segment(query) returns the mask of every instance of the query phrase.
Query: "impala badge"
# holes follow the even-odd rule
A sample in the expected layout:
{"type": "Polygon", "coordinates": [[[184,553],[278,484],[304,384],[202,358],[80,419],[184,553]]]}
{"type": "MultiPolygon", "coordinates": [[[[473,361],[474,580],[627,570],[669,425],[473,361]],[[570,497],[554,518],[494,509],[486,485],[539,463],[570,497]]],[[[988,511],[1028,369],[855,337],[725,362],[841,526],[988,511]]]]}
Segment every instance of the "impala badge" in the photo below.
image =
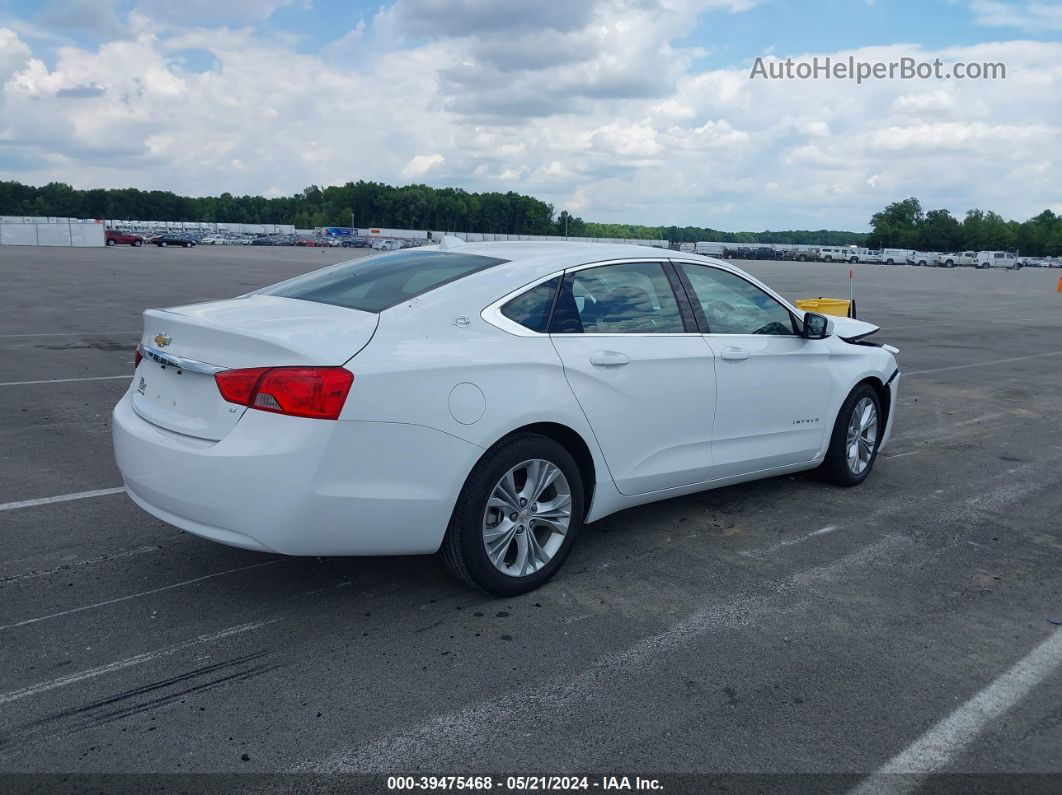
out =
{"type": "Polygon", "coordinates": [[[172,338],[164,334],[160,333],[154,339],[155,344],[160,347],[166,347],[172,342],[172,338]]]}

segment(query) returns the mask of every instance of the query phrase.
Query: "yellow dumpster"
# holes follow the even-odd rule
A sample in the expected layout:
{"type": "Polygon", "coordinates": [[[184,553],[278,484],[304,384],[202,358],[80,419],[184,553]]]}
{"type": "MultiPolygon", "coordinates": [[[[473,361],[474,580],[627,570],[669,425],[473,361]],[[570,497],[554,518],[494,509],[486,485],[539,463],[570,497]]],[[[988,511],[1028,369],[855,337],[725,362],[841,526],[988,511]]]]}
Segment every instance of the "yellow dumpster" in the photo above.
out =
{"type": "Polygon", "coordinates": [[[795,305],[801,310],[815,312],[821,314],[845,317],[854,317],[854,302],[849,300],[825,298],[821,297],[817,299],[805,299],[795,301],[795,305]]]}

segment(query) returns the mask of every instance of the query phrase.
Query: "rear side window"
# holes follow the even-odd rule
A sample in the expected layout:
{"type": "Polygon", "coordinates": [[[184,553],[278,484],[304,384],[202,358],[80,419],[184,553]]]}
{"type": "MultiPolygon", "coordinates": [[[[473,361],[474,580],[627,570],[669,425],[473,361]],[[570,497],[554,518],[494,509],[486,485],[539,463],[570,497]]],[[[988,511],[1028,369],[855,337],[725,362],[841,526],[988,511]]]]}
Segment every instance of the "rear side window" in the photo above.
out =
{"type": "Polygon", "coordinates": [[[551,332],[565,334],[647,334],[684,333],[685,329],[680,309],[669,281],[659,263],[621,263],[584,269],[565,275],[552,321],[551,332]]]}
{"type": "Polygon", "coordinates": [[[549,280],[530,289],[509,301],[501,309],[502,315],[528,329],[540,333],[547,332],[555,295],[561,278],[557,277],[549,280]]]}
{"type": "Polygon", "coordinates": [[[326,268],[259,290],[255,294],[272,295],[311,301],[376,313],[463,277],[502,263],[508,260],[461,253],[406,251],[367,257],[326,268]]]}

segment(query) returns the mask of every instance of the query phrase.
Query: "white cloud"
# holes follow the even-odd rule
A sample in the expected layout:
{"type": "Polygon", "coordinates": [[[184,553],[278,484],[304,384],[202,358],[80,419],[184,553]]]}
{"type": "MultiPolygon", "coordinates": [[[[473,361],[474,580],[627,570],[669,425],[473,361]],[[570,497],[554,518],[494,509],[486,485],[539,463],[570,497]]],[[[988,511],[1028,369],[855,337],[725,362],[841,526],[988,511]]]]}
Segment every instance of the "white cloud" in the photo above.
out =
{"type": "Polygon", "coordinates": [[[406,177],[415,178],[421,177],[436,166],[442,164],[445,160],[444,156],[437,154],[430,155],[417,155],[410,159],[406,165],[402,170],[402,175],[406,177]]]}
{"type": "Polygon", "coordinates": [[[569,18],[541,22],[559,6],[531,1],[509,7],[511,26],[504,26],[499,3],[475,0],[444,7],[440,0],[401,0],[364,24],[335,32],[333,44],[314,54],[295,41],[248,27],[185,27],[164,32],[135,14],[123,40],[112,40],[93,51],[65,45],[46,58],[10,30],[0,30],[0,176],[35,184],[60,179],[82,187],[128,185],[193,193],[291,193],[307,185],[369,179],[527,192],[596,220],[692,224],[749,229],[822,226],[858,228],[887,201],[918,194],[928,206],[993,208],[1013,217],[1029,217],[1056,200],[1062,159],[1054,154],[1062,129],[1062,43],[1004,42],[930,52],[907,44],[850,51],[857,59],[890,61],[908,54],[923,60],[1005,61],[1009,68],[1007,81],[848,82],[750,80],[748,68],[706,68],[681,45],[704,8],[735,14],[749,3],[684,0],[606,0],[573,4],[569,18]],[[186,68],[181,54],[191,49],[209,52],[207,69],[186,68]]]}
{"type": "Polygon", "coordinates": [[[1017,28],[1029,32],[1040,33],[1046,30],[1062,30],[1062,4],[1040,0],[973,0],[970,4],[976,23],[989,26],[1017,28]]]}

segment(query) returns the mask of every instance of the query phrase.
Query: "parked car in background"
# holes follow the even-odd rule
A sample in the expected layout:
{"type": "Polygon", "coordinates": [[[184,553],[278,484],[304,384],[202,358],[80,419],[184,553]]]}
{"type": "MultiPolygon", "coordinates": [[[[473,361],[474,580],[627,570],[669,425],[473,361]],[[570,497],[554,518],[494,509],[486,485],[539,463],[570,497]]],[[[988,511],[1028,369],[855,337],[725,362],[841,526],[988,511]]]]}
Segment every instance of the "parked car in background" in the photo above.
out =
{"type": "Polygon", "coordinates": [[[117,230],[105,230],[105,243],[107,246],[128,245],[138,247],[144,243],[143,238],[139,235],[117,230]]]}
{"type": "Polygon", "coordinates": [[[859,260],[858,250],[854,247],[822,247],[820,250],[820,257],[823,261],[828,262],[839,261],[837,262],[857,263],[859,260]]]}
{"type": "Polygon", "coordinates": [[[977,253],[972,251],[954,252],[940,254],[936,259],[935,264],[940,267],[974,266],[976,263],[977,253]]]}
{"type": "Polygon", "coordinates": [[[939,252],[913,252],[907,259],[907,263],[911,265],[923,267],[931,266],[935,265],[937,257],[940,256],[939,252]]]}
{"type": "Polygon", "coordinates": [[[815,261],[819,259],[819,249],[814,248],[787,251],[783,254],[782,259],[793,261],[807,262],[808,261],[815,261]]]}
{"type": "Polygon", "coordinates": [[[702,241],[694,244],[694,253],[707,256],[722,257],[726,257],[729,249],[727,244],[723,243],[702,241]]]}
{"type": "Polygon", "coordinates": [[[977,253],[976,267],[980,269],[997,268],[1003,268],[1013,270],[1017,270],[1021,268],[1021,264],[1016,254],[1012,252],[1000,251],[981,251],[977,253]]]}
{"type": "Polygon", "coordinates": [[[917,253],[912,250],[886,248],[881,250],[882,263],[887,265],[906,264],[908,258],[917,253]]]}
{"type": "Polygon", "coordinates": [[[178,246],[188,248],[196,246],[197,242],[193,237],[172,233],[168,233],[152,237],[149,242],[159,247],[178,246]]]}
{"type": "Polygon", "coordinates": [[[238,298],[146,311],[132,382],[113,411],[113,446],[127,494],[143,510],[194,535],[245,549],[302,556],[439,554],[454,574],[483,591],[510,597],[541,586],[561,568],[584,524],[640,504],[813,468],[838,486],[855,487],[868,478],[895,425],[900,377],[893,347],[865,342],[878,327],[858,320],[800,311],[767,285],[721,260],[623,245],[563,243],[463,243],[454,239],[441,246],[362,258],[291,279],[238,298]]]}
{"type": "Polygon", "coordinates": [[[367,240],[363,238],[347,238],[342,240],[341,247],[352,248],[366,248],[370,246],[367,240]]]}
{"type": "Polygon", "coordinates": [[[202,238],[200,242],[203,245],[227,245],[231,243],[229,239],[221,235],[209,235],[202,238]]]}
{"type": "Polygon", "coordinates": [[[877,250],[861,249],[859,255],[859,262],[863,263],[880,264],[882,261],[881,251],[877,250]]]}

